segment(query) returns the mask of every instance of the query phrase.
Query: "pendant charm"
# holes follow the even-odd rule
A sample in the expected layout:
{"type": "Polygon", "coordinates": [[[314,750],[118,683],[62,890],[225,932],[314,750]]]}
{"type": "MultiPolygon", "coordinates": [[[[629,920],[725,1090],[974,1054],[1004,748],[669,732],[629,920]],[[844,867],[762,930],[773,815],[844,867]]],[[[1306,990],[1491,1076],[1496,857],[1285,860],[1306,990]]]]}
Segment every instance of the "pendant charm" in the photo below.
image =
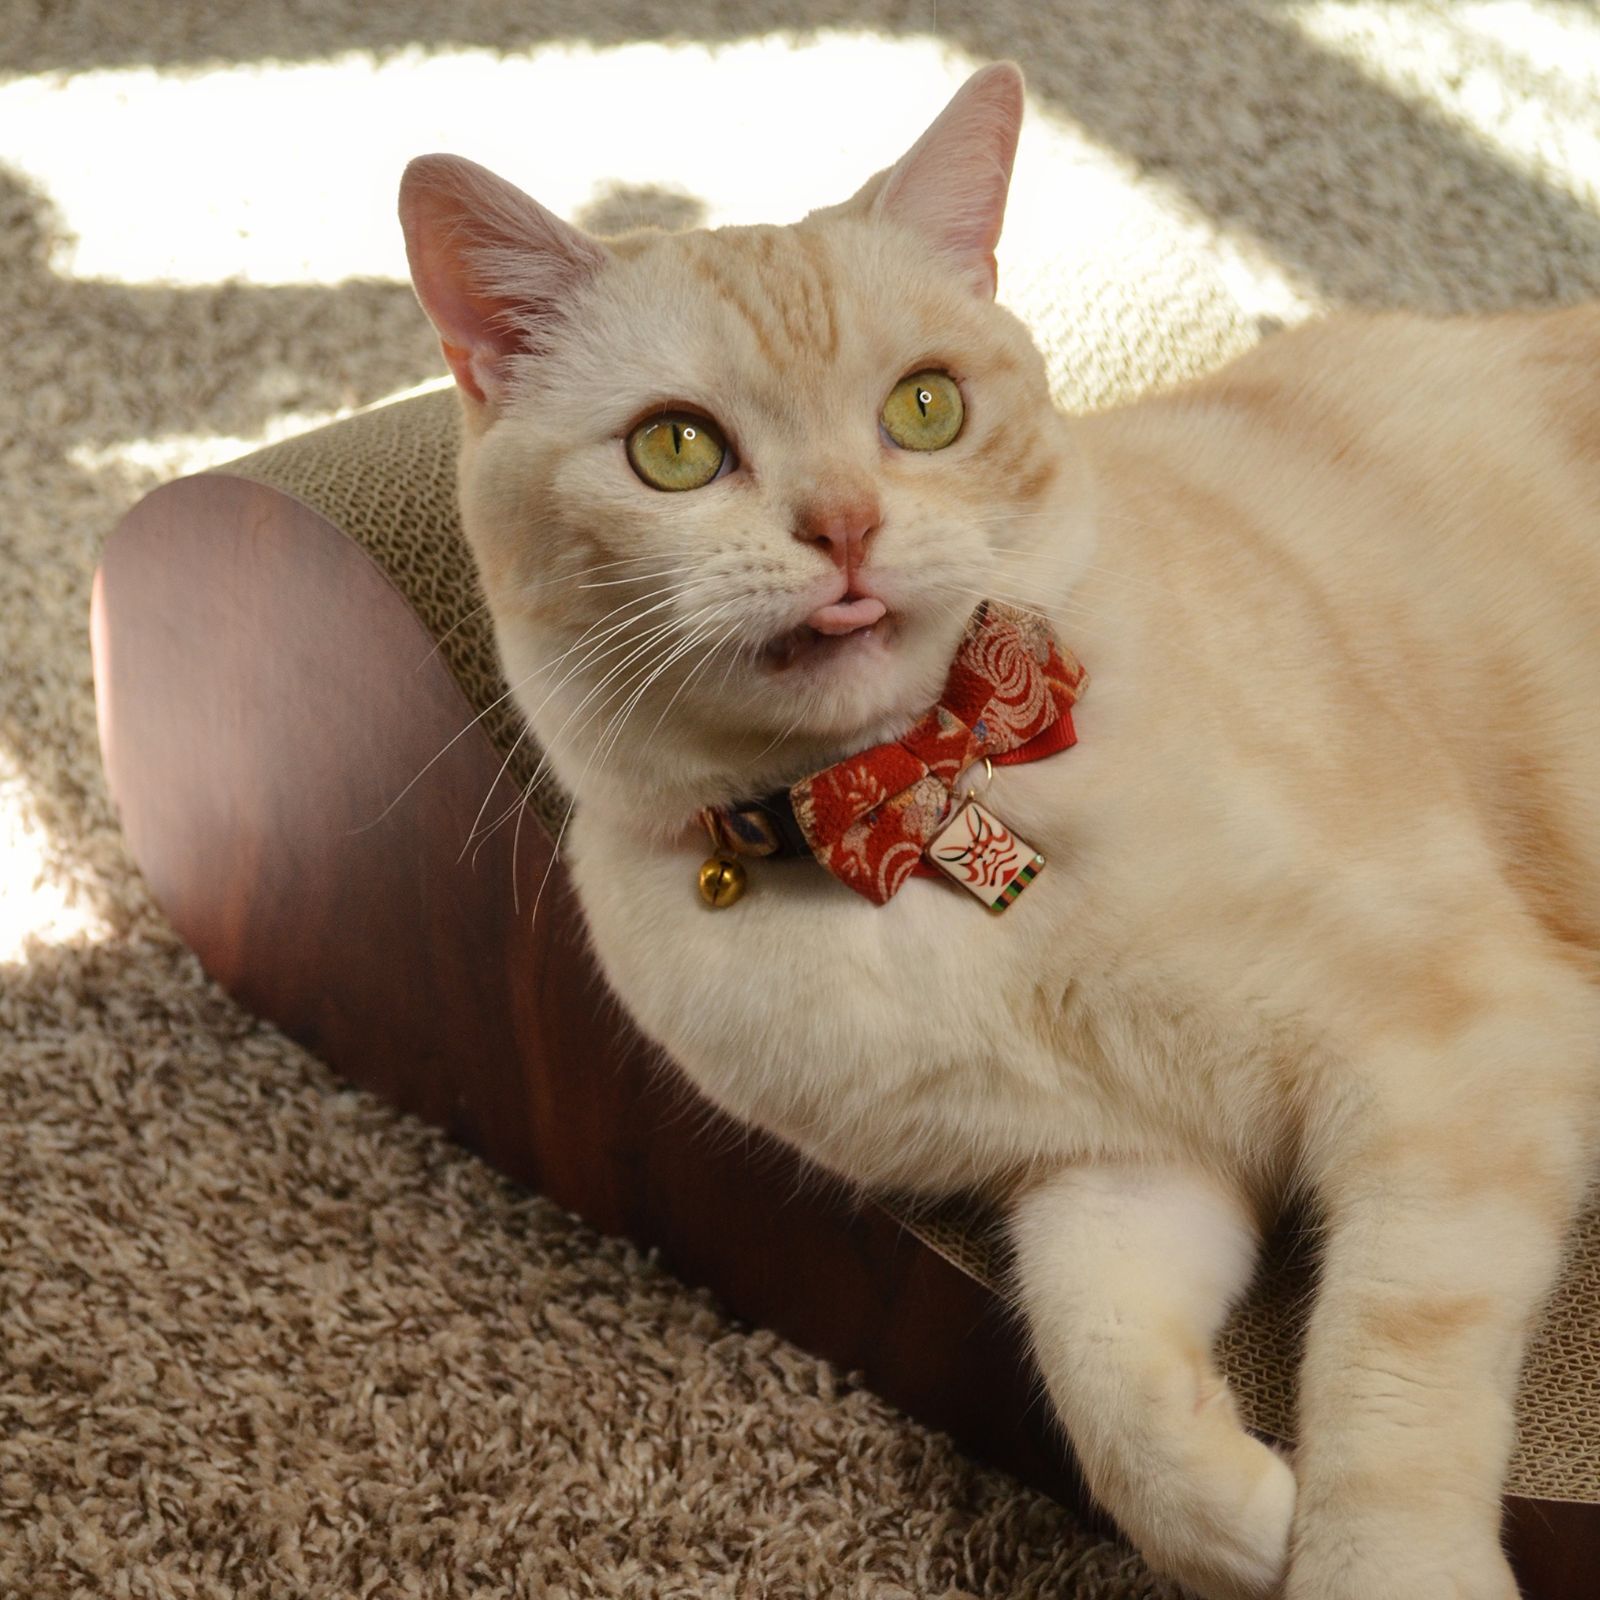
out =
{"type": "Polygon", "coordinates": [[[1017,836],[975,799],[968,799],[927,846],[926,855],[939,868],[981,900],[993,913],[1008,909],[1043,868],[1045,858],[1017,836]]]}
{"type": "Polygon", "coordinates": [[[700,895],[713,909],[721,909],[732,905],[741,897],[746,887],[747,877],[743,864],[735,858],[718,855],[707,859],[699,869],[698,884],[700,895]]]}

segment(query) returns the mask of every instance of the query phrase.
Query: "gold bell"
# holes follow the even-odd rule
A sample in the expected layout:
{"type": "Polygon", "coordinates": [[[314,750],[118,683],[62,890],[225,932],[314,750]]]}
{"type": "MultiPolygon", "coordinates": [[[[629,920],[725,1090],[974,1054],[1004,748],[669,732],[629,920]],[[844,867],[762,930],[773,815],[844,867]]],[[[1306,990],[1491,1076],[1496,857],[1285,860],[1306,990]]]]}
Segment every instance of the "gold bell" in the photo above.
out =
{"type": "Polygon", "coordinates": [[[709,906],[719,909],[732,905],[741,897],[746,887],[747,877],[743,864],[736,859],[720,856],[715,856],[705,861],[699,870],[698,883],[701,896],[709,906]]]}

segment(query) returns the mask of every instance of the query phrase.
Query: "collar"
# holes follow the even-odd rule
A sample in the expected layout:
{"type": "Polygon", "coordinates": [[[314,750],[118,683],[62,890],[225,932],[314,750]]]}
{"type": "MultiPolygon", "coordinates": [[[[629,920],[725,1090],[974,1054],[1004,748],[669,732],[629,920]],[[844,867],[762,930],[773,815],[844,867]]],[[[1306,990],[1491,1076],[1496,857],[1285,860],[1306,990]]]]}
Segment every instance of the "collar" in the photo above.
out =
{"type": "Polygon", "coordinates": [[[855,891],[881,906],[912,876],[950,875],[997,910],[1009,905],[1044,864],[1040,857],[970,796],[959,806],[953,792],[961,773],[976,763],[1014,764],[1055,754],[1077,742],[1070,710],[1087,686],[1088,674],[1037,613],[986,600],[968,621],[939,700],[900,738],[864,749],[783,789],[700,812],[716,852],[701,870],[701,892],[713,906],[731,904],[743,891],[745,876],[739,857],[812,856],[855,891]]]}

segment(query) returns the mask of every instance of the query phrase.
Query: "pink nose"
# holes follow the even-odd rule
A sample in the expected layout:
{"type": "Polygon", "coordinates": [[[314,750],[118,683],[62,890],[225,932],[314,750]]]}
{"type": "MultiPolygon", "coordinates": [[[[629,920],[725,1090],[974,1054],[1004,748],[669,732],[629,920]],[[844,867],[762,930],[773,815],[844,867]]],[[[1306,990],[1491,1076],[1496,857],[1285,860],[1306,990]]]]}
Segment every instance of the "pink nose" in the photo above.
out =
{"type": "Polygon", "coordinates": [[[805,507],[798,514],[794,530],[795,539],[824,551],[839,569],[848,576],[865,561],[867,542],[880,526],[881,512],[875,497],[864,497],[841,502],[832,502],[805,507]]]}

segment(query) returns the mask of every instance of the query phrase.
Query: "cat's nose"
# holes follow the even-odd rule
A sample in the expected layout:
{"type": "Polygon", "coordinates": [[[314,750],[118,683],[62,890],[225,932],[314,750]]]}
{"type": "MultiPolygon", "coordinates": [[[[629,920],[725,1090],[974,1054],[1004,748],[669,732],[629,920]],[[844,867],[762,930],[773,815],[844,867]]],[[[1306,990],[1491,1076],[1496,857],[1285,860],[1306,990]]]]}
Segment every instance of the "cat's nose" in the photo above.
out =
{"type": "Polygon", "coordinates": [[[881,509],[875,496],[861,496],[803,506],[796,516],[794,535],[797,540],[824,551],[847,576],[864,563],[868,541],[878,530],[881,520],[881,509]]]}

